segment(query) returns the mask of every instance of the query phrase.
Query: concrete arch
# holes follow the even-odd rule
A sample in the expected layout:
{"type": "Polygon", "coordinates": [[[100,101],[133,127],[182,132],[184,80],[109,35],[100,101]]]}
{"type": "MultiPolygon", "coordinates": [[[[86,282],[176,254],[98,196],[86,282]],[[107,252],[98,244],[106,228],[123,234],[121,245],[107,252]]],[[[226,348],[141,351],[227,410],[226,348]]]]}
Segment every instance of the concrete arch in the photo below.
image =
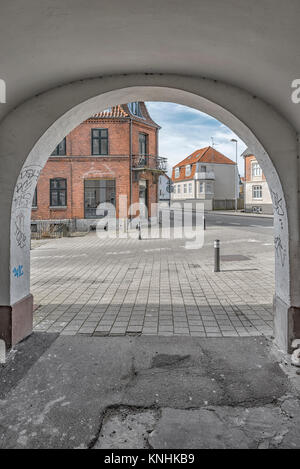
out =
{"type": "Polygon", "coordinates": [[[299,256],[299,220],[297,164],[297,135],[292,126],[264,101],[238,88],[209,79],[161,74],[142,74],[101,77],[72,83],[48,91],[32,98],[11,112],[0,124],[0,178],[2,195],[0,209],[2,223],[0,227],[1,241],[1,256],[0,319],[0,334],[10,346],[31,331],[32,299],[29,291],[30,283],[29,241],[31,202],[38,175],[56,144],[77,125],[94,113],[115,104],[137,100],[168,101],[186,105],[207,113],[224,123],[243,139],[260,163],[272,192],[275,211],[276,283],[275,308],[276,312],[275,326],[277,343],[283,348],[287,349],[292,339],[300,336],[299,318],[300,290],[297,281],[300,263],[299,256]],[[16,269],[22,265],[22,275],[16,275],[16,269]]]}

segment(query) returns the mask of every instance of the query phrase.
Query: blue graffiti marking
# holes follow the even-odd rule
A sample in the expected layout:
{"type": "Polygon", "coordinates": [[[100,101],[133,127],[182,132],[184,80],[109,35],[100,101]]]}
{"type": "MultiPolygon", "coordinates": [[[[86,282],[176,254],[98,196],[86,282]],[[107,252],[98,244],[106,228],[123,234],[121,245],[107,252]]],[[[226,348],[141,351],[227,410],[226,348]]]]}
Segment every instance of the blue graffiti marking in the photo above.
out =
{"type": "Polygon", "coordinates": [[[24,265],[19,265],[16,269],[16,266],[13,270],[14,277],[18,278],[24,275],[23,266],[24,265]]]}

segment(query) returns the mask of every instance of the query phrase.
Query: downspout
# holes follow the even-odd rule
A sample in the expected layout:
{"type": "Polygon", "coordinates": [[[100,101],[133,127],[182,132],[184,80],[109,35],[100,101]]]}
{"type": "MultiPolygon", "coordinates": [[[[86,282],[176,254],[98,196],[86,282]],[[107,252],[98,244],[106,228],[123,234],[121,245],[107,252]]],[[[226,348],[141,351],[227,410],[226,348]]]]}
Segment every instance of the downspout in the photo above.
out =
{"type": "MultiPolygon", "coordinates": [[[[132,186],[133,182],[132,177],[132,119],[130,116],[130,125],[129,144],[129,148],[130,166],[130,209],[132,205],[132,198],[133,196],[132,191],[133,193],[132,186]]],[[[131,212],[129,216],[129,217],[131,221],[131,212]]]]}

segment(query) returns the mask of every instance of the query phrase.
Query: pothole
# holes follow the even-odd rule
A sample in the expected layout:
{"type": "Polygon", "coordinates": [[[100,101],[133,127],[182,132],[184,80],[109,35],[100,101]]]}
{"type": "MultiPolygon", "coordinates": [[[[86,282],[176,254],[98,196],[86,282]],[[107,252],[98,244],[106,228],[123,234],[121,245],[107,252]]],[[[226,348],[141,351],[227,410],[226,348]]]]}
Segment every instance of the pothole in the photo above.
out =
{"type": "Polygon", "coordinates": [[[145,449],[149,448],[148,441],[148,436],[154,429],[157,422],[160,417],[160,411],[157,409],[138,409],[124,406],[113,409],[109,409],[104,416],[100,433],[93,447],[95,449],[145,449]]]}
{"type": "Polygon", "coordinates": [[[180,364],[189,360],[190,359],[190,355],[179,355],[173,354],[175,355],[165,354],[157,354],[157,355],[153,357],[152,361],[151,368],[156,368],[169,367],[175,365],[180,364]]]}

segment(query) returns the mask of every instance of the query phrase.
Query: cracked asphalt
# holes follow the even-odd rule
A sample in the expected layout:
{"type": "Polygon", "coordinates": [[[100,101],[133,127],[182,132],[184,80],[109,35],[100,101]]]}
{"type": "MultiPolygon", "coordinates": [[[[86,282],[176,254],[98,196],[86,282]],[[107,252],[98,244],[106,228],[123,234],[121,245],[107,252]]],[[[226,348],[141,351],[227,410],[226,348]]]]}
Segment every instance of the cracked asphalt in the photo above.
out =
{"type": "Polygon", "coordinates": [[[284,356],[280,356],[269,339],[264,337],[217,338],[140,336],[107,337],[65,336],[47,333],[35,333],[14,349],[5,365],[0,366],[1,391],[0,402],[0,448],[83,448],[87,449],[108,448],[114,449],[151,448],[155,449],[236,448],[300,448],[300,377],[288,363],[284,356]]]}

